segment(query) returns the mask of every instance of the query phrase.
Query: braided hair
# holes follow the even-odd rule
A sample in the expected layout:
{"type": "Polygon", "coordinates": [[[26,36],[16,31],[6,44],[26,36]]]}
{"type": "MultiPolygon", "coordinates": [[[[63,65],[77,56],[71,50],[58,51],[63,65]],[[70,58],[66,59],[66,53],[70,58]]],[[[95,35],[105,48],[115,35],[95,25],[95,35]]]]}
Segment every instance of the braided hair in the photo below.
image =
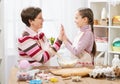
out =
{"type": "MultiPolygon", "coordinates": [[[[88,24],[92,25],[91,26],[91,29],[94,35],[93,23],[94,25],[94,16],[92,10],[89,8],[81,8],[77,10],[79,11],[79,12],[82,17],[82,18],[87,17],[88,19],[88,24]]],[[[96,53],[96,44],[94,40],[93,49],[92,47],[92,52],[91,52],[94,57],[96,53]]]]}

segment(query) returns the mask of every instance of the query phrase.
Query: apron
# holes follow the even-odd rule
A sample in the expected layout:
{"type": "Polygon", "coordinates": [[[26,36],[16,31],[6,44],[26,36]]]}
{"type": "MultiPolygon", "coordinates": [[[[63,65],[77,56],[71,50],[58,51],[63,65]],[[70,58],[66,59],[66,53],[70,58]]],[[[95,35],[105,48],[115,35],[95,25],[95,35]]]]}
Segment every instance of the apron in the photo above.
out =
{"type": "MultiPolygon", "coordinates": [[[[73,57],[78,59],[78,61],[77,66],[92,66],[93,65],[92,62],[92,57],[89,53],[84,50],[79,56],[73,56],[73,57]]],[[[83,36],[84,32],[79,31],[76,37],[75,38],[72,46],[75,47],[77,47],[79,42],[80,38],[83,36]]]]}

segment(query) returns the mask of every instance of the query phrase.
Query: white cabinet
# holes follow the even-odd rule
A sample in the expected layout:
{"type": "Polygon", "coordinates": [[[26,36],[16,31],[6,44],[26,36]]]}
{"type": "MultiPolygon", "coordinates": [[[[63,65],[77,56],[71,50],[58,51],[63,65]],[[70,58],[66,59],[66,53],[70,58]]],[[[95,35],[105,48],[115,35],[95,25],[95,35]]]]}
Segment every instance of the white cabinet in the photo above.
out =
{"type": "Polygon", "coordinates": [[[112,43],[115,38],[118,37],[120,38],[120,25],[117,25],[120,24],[120,22],[117,22],[119,23],[114,25],[113,26],[113,21],[112,21],[114,16],[120,16],[120,4],[118,4],[120,1],[120,0],[118,0],[117,5],[113,4],[115,0],[113,0],[113,2],[110,1],[112,0],[88,0],[88,6],[93,10],[94,16],[94,21],[95,25],[94,26],[96,41],[97,47],[97,51],[102,51],[106,53],[106,58],[108,66],[109,65],[111,65],[114,53],[115,54],[119,54],[120,56],[120,52],[116,51],[113,51],[112,47],[112,43]],[[103,9],[105,9],[106,15],[104,15],[105,18],[103,19],[101,19],[102,16],[100,15],[103,15],[102,12],[103,9]]]}

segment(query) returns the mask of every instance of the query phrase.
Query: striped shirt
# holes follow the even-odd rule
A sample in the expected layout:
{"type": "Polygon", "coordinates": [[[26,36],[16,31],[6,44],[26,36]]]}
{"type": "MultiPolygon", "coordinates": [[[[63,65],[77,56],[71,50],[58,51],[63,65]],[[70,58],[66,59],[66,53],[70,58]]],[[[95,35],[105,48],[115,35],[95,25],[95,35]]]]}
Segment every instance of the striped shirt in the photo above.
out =
{"type": "Polygon", "coordinates": [[[18,49],[20,57],[20,59],[25,59],[29,61],[36,61],[42,63],[46,63],[50,58],[50,57],[55,55],[55,54],[59,49],[62,43],[61,41],[57,39],[54,43],[53,45],[50,45],[48,40],[43,32],[40,31],[39,33],[34,32],[34,31],[29,28],[26,28],[26,29],[23,34],[22,37],[18,38],[18,49]]]}
{"type": "MultiPolygon", "coordinates": [[[[73,55],[78,56],[84,51],[86,51],[91,54],[92,48],[93,48],[93,44],[95,39],[94,40],[94,36],[91,30],[91,27],[88,25],[85,26],[79,29],[81,30],[78,32],[84,32],[84,33],[81,38],[80,38],[78,43],[76,47],[73,46],[72,42],[69,41],[69,40],[66,42],[65,43],[66,48],[70,51],[73,55]]],[[[77,37],[77,36],[76,35],[76,37],[77,37]]]]}

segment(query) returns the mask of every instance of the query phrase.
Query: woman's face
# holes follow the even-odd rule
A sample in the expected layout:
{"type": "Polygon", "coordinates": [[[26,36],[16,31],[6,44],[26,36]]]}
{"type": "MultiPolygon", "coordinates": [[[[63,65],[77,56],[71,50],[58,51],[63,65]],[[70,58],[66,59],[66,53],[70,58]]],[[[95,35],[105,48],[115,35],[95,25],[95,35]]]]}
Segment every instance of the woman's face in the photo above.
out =
{"type": "Polygon", "coordinates": [[[36,18],[32,21],[31,22],[31,26],[36,29],[38,29],[42,28],[43,24],[43,20],[42,13],[39,13],[36,18]]]}
{"type": "Polygon", "coordinates": [[[85,18],[82,18],[82,17],[78,11],[75,13],[75,22],[77,26],[77,27],[81,27],[85,25],[85,18]]]}

